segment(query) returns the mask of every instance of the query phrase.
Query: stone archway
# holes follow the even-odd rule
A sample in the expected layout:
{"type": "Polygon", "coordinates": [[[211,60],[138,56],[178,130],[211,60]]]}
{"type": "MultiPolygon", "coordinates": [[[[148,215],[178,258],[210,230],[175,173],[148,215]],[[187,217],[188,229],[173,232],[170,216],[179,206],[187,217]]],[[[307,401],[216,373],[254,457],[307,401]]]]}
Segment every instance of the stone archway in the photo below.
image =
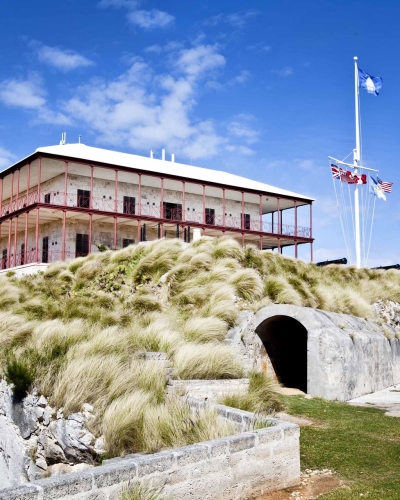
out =
{"type": "Polygon", "coordinates": [[[256,327],[255,332],[261,340],[273,367],[276,376],[280,383],[287,387],[297,388],[307,393],[307,329],[297,320],[292,317],[280,314],[272,316],[259,323],[256,327]]]}

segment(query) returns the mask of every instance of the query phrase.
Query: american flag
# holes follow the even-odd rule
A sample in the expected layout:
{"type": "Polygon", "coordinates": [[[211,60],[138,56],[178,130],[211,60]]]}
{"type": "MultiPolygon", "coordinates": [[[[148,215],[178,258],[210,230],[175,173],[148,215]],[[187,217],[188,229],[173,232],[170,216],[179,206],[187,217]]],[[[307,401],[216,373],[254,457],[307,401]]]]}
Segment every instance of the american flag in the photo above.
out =
{"type": "Polygon", "coordinates": [[[387,182],[383,181],[378,177],[377,176],[377,181],[380,186],[384,192],[391,193],[392,189],[393,182],[387,182]]]}

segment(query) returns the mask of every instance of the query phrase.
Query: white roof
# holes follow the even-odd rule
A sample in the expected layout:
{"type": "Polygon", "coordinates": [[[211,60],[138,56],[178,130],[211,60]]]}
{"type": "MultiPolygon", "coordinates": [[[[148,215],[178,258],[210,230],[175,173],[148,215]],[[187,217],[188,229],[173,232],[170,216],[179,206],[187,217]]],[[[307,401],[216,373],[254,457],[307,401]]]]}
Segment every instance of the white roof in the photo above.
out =
{"type": "Polygon", "coordinates": [[[140,170],[162,174],[167,174],[191,179],[199,181],[218,183],[217,184],[254,190],[311,201],[315,200],[309,197],[236,175],[227,172],[156,159],[98,148],[87,146],[83,144],[66,144],[39,148],[35,152],[86,160],[92,162],[106,163],[113,165],[134,168],[140,170]]]}

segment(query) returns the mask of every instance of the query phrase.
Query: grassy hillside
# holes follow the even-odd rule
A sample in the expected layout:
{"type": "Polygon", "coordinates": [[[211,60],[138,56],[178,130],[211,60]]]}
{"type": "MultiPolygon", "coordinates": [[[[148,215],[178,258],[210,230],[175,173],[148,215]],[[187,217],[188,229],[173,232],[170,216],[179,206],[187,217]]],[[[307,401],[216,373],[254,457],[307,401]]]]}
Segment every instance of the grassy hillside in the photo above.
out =
{"type": "MultiPolygon", "coordinates": [[[[162,351],[168,353],[179,378],[235,378],[243,376],[243,370],[230,347],[222,343],[227,331],[234,323],[241,309],[256,309],[273,302],[295,304],[369,317],[373,314],[370,305],[378,299],[389,299],[400,302],[400,273],[396,271],[376,271],[334,266],[322,268],[267,252],[261,253],[252,247],[241,248],[236,241],[229,239],[203,239],[185,248],[176,240],[162,240],[148,246],[136,245],[119,251],[98,253],[69,262],[50,265],[46,272],[17,279],[10,274],[0,279],[0,366],[7,379],[21,383],[15,390],[21,394],[33,383],[57,407],[64,407],[66,413],[80,410],[84,402],[93,404],[98,415],[94,432],[105,433],[110,454],[142,449],[146,443],[138,443],[133,431],[140,426],[149,434],[154,422],[162,420],[167,428],[174,426],[169,416],[174,412],[185,412],[175,401],[165,401],[165,373],[154,362],[141,360],[140,351],[162,351]]],[[[161,432],[150,440],[156,449],[168,444],[161,432]]],[[[170,445],[179,444],[190,439],[179,434],[170,445]]],[[[219,431],[214,429],[210,436],[217,435],[219,431]]]]}

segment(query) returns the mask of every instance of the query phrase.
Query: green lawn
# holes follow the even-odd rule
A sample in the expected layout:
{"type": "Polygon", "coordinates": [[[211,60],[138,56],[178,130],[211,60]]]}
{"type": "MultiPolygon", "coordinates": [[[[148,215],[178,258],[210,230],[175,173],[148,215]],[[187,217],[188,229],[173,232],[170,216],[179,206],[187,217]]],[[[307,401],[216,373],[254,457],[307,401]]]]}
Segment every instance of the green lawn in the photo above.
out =
{"type": "Polygon", "coordinates": [[[400,500],[400,418],[385,417],[383,411],[377,409],[351,406],[344,403],[330,402],[317,398],[309,400],[299,396],[285,398],[289,414],[307,417],[318,425],[301,428],[301,468],[322,469],[327,468],[336,471],[338,475],[346,481],[347,487],[319,497],[324,500],[360,499],[389,500],[400,500]]]}

